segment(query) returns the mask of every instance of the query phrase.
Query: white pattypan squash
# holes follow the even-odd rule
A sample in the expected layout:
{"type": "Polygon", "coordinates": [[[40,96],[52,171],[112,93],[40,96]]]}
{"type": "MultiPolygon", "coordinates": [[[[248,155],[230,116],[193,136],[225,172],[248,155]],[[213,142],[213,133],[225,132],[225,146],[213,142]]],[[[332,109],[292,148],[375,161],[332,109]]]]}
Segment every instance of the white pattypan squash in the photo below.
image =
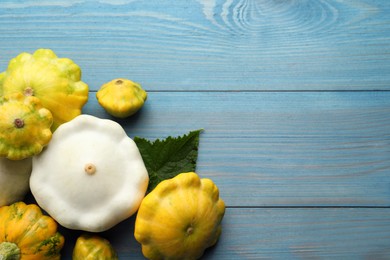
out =
{"type": "Polygon", "coordinates": [[[138,148],[132,139],[127,136],[123,128],[117,123],[111,120],[103,119],[88,115],[80,115],[74,119],[61,125],[54,133],[51,141],[45,150],[33,159],[33,169],[30,180],[31,192],[39,205],[60,224],[66,228],[94,232],[99,232],[107,230],[135,213],[145,195],[149,179],[148,174],[138,148]]]}
{"type": "Polygon", "coordinates": [[[22,200],[29,190],[29,180],[32,168],[32,161],[31,157],[21,160],[11,160],[4,157],[0,157],[0,207],[2,206],[9,205],[15,202],[22,200]]]}

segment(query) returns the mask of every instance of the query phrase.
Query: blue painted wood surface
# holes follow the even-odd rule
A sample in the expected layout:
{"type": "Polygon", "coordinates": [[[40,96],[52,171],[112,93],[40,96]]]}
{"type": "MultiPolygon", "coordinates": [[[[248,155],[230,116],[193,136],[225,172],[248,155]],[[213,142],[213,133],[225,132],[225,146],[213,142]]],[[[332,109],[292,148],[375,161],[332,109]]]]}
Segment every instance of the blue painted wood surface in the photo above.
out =
{"type": "MultiPolygon", "coordinates": [[[[82,112],[100,117],[118,120],[130,137],[139,136],[152,139],[179,135],[202,127],[197,171],[203,177],[210,177],[216,182],[227,205],[221,239],[215,247],[207,251],[204,259],[390,259],[390,0],[325,0],[319,1],[297,0],[284,1],[242,0],[204,0],[162,1],[120,0],[18,1],[2,0],[0,7],[0,69],[4,71],[10,58],[23,51],[32,52],[38,48],[52,48],[59,56],[72,58],[82,68],[84,81],[90,85],[90,99],[82,112]],[[141,111],[129,119],[119,120],[112,118],[97,103],[95,95],[101,84],[118,77],[125,77],[139,82],[149,92],[149,98],[141,111]]],[[[111,240],[121,259],[142,259],[140,248],[133,236],[134,216],[101,235],[111,240]]],[[[79,232],[61,229],[68,239],[63,253],[64,259],[70,259],[73,243],[79,232]]]]}

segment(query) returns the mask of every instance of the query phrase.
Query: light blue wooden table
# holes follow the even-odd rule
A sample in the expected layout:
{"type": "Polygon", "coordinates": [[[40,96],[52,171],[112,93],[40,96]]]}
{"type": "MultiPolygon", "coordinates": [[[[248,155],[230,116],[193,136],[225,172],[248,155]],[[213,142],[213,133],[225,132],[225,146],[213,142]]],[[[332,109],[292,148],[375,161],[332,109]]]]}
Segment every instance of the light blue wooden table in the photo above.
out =
{"type": "MultiPolygon", "coordinates": [[[[22,0],[18,1],[2,0],[0,7],[0,69],[5,70],[9,59],[24,51],[31,52],[38,48],[52,48],[58,56],[71,58],[82,68],[84,81],[90,86],[90,99],[82,112],[104,118],[111,118],[97,103],[95,93],[103,83],[118,77],[125,77],[141,83],[150,95],[146,104],[138,114],[126,120],[119,120],[129,135],[152,139],[180,135],[202,127],[197,170],[199,175],[213,179],[220,189],[220,194],[227,206],[222,235],[218,244],[206,252],[205,259],[390,259],[390,0],[188,0],[175,1],[107,0],[94,1],[80,0],[22,0]]],[[[142,259],[141,249],[133,236],[133,217],[101,235],[111,240],[121,259],[142,259]]],[[[77,232],[61,229],[67,238],[63,258],[69,260],[77,232]]]]}

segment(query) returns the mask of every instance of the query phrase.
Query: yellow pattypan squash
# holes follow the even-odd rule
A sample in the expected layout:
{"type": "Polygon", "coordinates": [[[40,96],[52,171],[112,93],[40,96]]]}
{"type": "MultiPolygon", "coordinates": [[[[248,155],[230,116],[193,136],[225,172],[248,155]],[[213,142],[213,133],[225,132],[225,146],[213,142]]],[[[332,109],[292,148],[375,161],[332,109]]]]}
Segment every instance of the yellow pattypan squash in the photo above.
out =
{"type": "Polygon", "coordinates": [[[115,79],[107,83],[103,84],[99,90],[96,94],[97,99],[100,105],[110,114],[116,117],[120,118],[124,118],[132,115],[136,113],[144,104],[147,98],[147,93],[139,84],[127,79],[119,78],[120,79],[115,79]]]}
{"type": "Polygon", "coordinates": [[[38,97],[41,101],[43,106],[52,112],[54,120],[52,127],[53,132],[61,123],[69,121],[81,113],[82,108],[88,99],[88,85],[81,81],[81,72],[80,67],[71,60],[67,58],[58,58],[52,50],[48,49],[38,49],[32,54],[25,52],[10,60],[7,70],[0,74],[0,95],[6,95],[16,93],[21,93],[26,96],[33,96],[38,97]]]}
{"type": "Polygon", "coordinates": [[[17,93],[12,95],[0,97],[0,156],[13,160],[19,160],[33,156],[41,152],[44,146],[48,144],[52,136],[51,127],[53,120],[51,112],[47,109],[43,108],[39,99],[35,97],[31,96],[26,97],[21,94],[17,93]]]}
{"type": "Polygon", "coordinates": [[[72,260],[117,260],[118,258],[116,253],[109,241],[95,234],[82,234],[77,240],[73,252],[72,256],[72,260]]]}
{"type": "Polygon", "coordinates": [[[173,178],[160,182],[155,189],[150,192],[144,199],[141,204],[136,218],[134,235],[136,239],[142,246],[142,251],[145,257],[149,259],[199,259],[203,254],[205,249],[214,245],[217,241],[221,233],[221,223],[225,210],[225,206],[224,201],[219,198],[219,191],[216,185],[209,179],[200,179],[196,173],[192,172],[180,174],[173,178]]]}
{"type": "Polygon", "coordinates": [[[23,202],[18,202],[8,206],[4,206],[0,208],[0,259],[27,260],[33,259],[52,260],[60,259],[60,252],[64,244],[64,238],[61,234],[57,232],[57,223],[50,217],[42,214],[42,212],[38,206],[34,204],[27,205],[23,202]]]}

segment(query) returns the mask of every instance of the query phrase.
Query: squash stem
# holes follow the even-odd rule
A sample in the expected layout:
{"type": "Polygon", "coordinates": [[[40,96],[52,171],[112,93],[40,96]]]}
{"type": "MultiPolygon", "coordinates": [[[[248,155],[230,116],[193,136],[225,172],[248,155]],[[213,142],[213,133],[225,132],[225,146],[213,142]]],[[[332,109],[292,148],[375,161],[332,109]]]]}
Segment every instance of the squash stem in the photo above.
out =
{"type": "Polygon", "coordinates": [[[21,119],[18,118],[14,120],[14,124],[16,128],[23,128],[24,124],[24,121],[21,119]]]}
{"type": "Polygon", "coordinates": [[[24,91],[24,95],[27,96],[33,96],[34,95],[34,91],[31,87],[27,87],[24,91]]]}
{"type": "Polygon", "coordinates": [[[0,245],[0,259],[3,260],[19,260],[21,256],[20,250],[18,246],[14,243],[10,242],[1,242],[0,245]]]}
{"type": "Polygon", "coordinates": [[[94,164],[90,163],[89,163],[87,164],[86,164],[84,169],[85,171],[88,175],[92,175],[95,174],[96,170],[96,166],[94,164]]]}
{"type": "Polygon", "coordinates": [[[189,236],[193,234],[194,230],[195,229],[191,226],[189,226],[186,231],[186,235],[189,236]]]}

